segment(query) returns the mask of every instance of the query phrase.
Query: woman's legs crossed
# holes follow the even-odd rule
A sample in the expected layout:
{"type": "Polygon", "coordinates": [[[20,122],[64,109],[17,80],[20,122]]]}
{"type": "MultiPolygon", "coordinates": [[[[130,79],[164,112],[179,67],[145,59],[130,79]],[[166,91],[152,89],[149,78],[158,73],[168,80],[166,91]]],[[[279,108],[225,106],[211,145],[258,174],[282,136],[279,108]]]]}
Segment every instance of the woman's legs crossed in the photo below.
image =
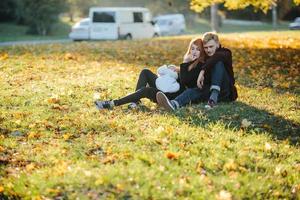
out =
{"type": "Polygon", "coordinates": [[[156,94],[159,90],[155,88],[151,87],[143,87],[135,92],[128,95],[122,98],[115,100],[113,100],[115,106],[119,106],[124,104],[132,102],[136,102],[140,101],[141,98],[147,98],[151,100],[152,101],[156,102],[156,94]]]}
{"type": "Polygon", "coordinates": [[[157,78],[157,75],[153,73],[153,72],[148,69],[143,69],[140,73],[139,78],[137,82],[136,89],[136,91],[142,88],[147,86],[148,83],[149,87],[157,88],[156,87],[155,82],[157,78]]]}

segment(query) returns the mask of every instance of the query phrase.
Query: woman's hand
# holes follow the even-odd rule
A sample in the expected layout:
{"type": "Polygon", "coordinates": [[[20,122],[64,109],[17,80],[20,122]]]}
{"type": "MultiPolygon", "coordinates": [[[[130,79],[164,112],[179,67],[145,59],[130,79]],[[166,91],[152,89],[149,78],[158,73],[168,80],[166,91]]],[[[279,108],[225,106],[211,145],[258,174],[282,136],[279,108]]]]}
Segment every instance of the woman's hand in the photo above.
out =
{"type": "Polygon", "coordinates": [[[201,89],[202,89],[204,82],[204,72],[206,71],[202,70],[201,70],[198,77],[197,82],[197,86],[201,89]]]}
{"type": "Polygon", "coordinates": [[[191,54],[187,54],[189,55],[185,55],[183,59],[183,63],[188,63],[194,60],[193,55],[191,54]]]}
{"type": "Polygon", "coordinates": [[[176,72],[179,72],[180,70],[180,68],[174,65],[168,65],[168,68],[176,72]]]}

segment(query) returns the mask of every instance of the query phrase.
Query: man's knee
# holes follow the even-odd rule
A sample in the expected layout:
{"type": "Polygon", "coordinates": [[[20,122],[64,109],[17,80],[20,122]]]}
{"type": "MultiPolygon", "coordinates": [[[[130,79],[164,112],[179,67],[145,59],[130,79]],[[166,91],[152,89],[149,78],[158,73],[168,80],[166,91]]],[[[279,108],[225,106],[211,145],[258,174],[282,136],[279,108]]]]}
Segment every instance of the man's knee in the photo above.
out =
{"type": "Polygon", "coordinates": [[[225,70],[225,67],[223,62],[222,61],[218,61],[214,66],[214,69],[219,70],[225,70]]]}

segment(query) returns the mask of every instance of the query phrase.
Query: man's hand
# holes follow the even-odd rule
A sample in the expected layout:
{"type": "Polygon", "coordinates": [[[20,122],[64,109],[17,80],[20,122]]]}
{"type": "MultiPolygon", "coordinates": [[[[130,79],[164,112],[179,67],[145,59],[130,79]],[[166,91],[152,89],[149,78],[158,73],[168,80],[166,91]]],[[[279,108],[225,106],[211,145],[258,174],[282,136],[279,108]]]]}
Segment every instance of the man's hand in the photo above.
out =
{"type": "Polygon", "coordinates": [[[202,89],[204,82],[204,72],[206,71],[202,70],[201,70],[198,77],[197,82],[197,86],[201,89],[202,89]]]}

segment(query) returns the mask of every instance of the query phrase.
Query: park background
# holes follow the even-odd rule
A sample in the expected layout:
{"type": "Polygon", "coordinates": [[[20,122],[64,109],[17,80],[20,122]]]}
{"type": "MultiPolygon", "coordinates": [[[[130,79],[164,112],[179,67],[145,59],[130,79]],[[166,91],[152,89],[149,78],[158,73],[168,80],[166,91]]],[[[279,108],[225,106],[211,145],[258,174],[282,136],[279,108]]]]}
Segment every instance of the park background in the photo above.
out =
{"type": "MultiPolygon", "coordinates": [[[[232,50],[234,69],[239,96],[236,102],[219,104],[212,110],[204,110],[205,103],[184,107],[173,113],[166,112],[150,101],[143,100],[143,105],[133,111],[124,106],[109,110],[97,111],[93,103],[94,99],[112,99],[128,94],[134,90],[139,72],[146,67],[154,71],[162,64],[180,64],[190,40],[210,30],[210,5],[200,13],[195,13],[191,8],[190,1],[177,0],[161,1],[111,1],[1,0],[0,42],[65,39],[72,25],[79,19],[86,16],[90,6],[98,5],[109,6],[146,6],[155,14],[179,12],[186,14],[188,27],[186,35],[127,41],[92,41],[39,44],[17,44],[0,47],[0,199],[173,199],[300,199],[300,193],[300,94],[300,32],[288,30],[288,23],[299,16],[299,1],[277,1],[277,24],[272,24],[272,1],[251,1],[254,5],[230,11],[223,3],[219,4],[219,14],[229,19],[262,21],[263,25],[251,25],[243,26],[223,23],[219,31],[222,45],[232,50]],[[50,25],[44,29],[37,28],[43,24],[50,25]]],[[[227,1],[232,2],[251,2],[247,1],[227,1]]]]}
{"type": "MultiPolygon", "coordinates": [[[[204,8],[193,6],[190,0],[116,0],[112,1],[108,0],[53,0],[49,1],[43,0],[2,0],[0,4],[0,42],[8,41],[23,40],[63,39],[67,39],[72,26],[82,18],[88,17],[89,8],[93,6],[109,6],[113,7],[120,6],[143,6],[148,7],[154,16],[172,13],[180,13],[184,14],[187,24],[186,34],[194,34],[206,32],[211,30],[210,15],[211,9],[209,6],[204,8]]],[[[288,30],[288,26],[295,18],[300,16],[300,7],[292,0],[278,0],[275,5],[269,0],[267,1],[253,1],[252,5],[247,6],[243,1],[231,1],[228,6],[221,3],[218,5],[218,9],[215,13],[215,18],[219,20],[218,24],[222,27],[217,31],[224,32],[236,32],[282,30],[288,30]]],[[[209,4],[209,0],[205,4],[209,4]]]]}

